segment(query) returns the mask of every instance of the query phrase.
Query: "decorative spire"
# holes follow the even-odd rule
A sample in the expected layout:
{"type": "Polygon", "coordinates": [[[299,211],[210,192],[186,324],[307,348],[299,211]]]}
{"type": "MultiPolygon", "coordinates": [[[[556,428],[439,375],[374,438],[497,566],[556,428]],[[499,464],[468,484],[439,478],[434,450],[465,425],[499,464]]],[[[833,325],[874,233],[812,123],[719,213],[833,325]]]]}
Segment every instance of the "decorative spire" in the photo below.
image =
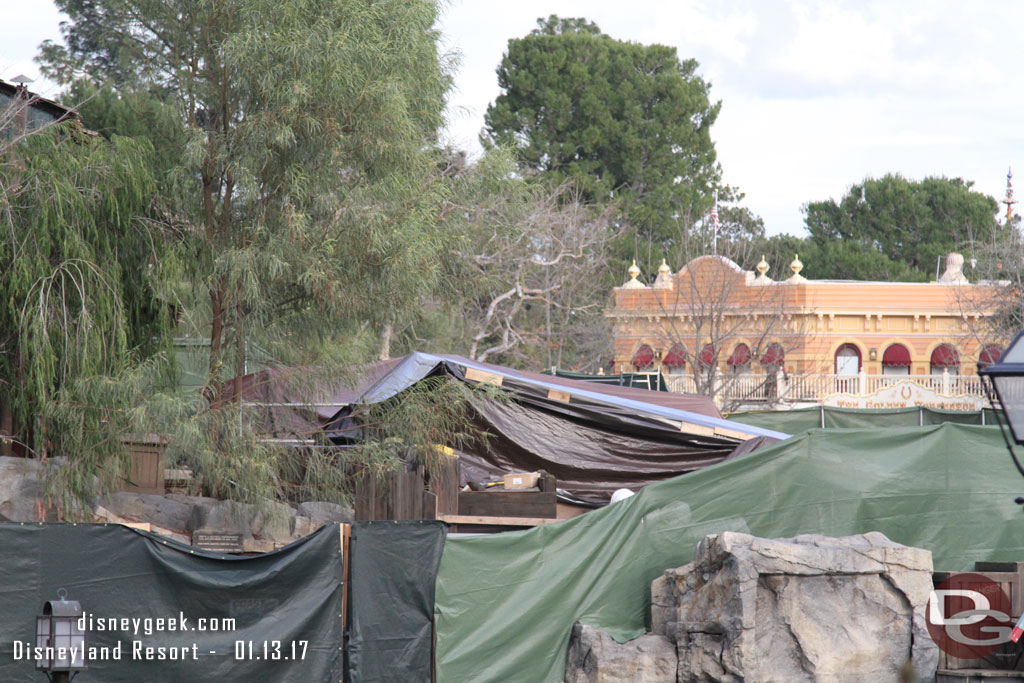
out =
{"type": "Polygon", "coordinates": [[[635,259],[633,259],[632,263],[627,272],[630,278],[627,282],[622,285],[622,288],[628,289],[647,288],[644,284],[638,280],[638,276],[642,273],[636,263],[635,259]]]}
{"type": "Polygon", "coordinates": [[[671,270],[664,258],[658,269],[658,274],[653,285],[654,288],[663,289],[672,289],[673,287],[672,275],[671,270]]]}
{"type": "Polygon", "coordinates": [[[1007,175],[1006,196],[1003,202],[1007,207],[1006,217],[1008,224],[1012,219],[1013,204],[1018,202],[1014,199],[1012,183],[1012,167],[1009,167],[1007,175]]]}
{"type": "Polygon", "coordinates": [[[757,264],[756,269],[760,277],[764,278],[770,267],[766,260],[764,255],[762,255],[761,261],[757,264]]]}
{"type": "Polygon", "coordinates": [[[799,259],[798,254],[795,254],[794,259],[790,264],[790,268],[794,275],[786,281],[793,283],[807,282],[805,278],[799,274],[803,268],[803,264],[799,259]]]}

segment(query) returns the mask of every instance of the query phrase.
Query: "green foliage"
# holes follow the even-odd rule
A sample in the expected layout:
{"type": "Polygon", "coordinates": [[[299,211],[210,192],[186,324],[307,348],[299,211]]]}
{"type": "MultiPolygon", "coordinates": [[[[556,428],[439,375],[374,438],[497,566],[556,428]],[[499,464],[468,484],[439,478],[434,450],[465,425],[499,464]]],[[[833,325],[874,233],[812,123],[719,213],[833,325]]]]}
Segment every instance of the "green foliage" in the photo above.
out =
{"type": "Polygon", "coordinates": [[[951,251],[963,251],[968,258],[975,253],[975,245],[989,243],[1003,230],[994,218],[998,206],[993,198],[973,191],[970,183],[960,179],[930,177],[916,182],[891,173],[879,179],[867,179],[861,184],[853,185],[838,203],[833,200],[814,202],[807,205],[805,222],[810,234],[810,240],[820,251],[825,274],[819,275],[816,269],[814,277],[841,279],[868,279],[898,281],[920,281],[934,279],[937,261],[951,251]]]}
{"type": "Polygon", "coordinates": [[[800,274],[810,279],[849,280],[896,282],[921,282],[935,279],[934,271],[929,275],[913,269],[905,262],[893,260],[879,251],[864,248],[855,241],[839,240],[820,243],[809,237],[803,238],[787,235],[776,235],[769,238],[754,241],[748,253],[753,258],[746,267],[750,271],[763,254],[771,266],[770,276],[777,280],[791,276],[789,265],[797,253],[805,267],[800,274]]]}
{"type": "Polygon", "coordinates": [[[92,80],[81,79],[71,84],[69,89],[61,99],[67,106],[74,107],[81,117],[83,127],[109,139],[115,135],[146,141],[154,148],[149,161],[153,175],[164,184],[170,180],[174,170],[180,164],[185,142],[185,130],[176,107],[158,96],[145,91],[117,90],[111,87],[97,87],[92,80]]]}
{"type": "Polygon", "coordinates": [[[117,376],[135,360],[158,350],[172,324],[169,309],[159,301],[156,283],[166,247],[165,235],[144,219],[157,189],[150,170],[152,150],[145,144],[115,136],[110,142],[79,133],[71,123],[32,135],[8,151],[8,163],[0,168],[3,238],[0,242],[0,267],[6,275],[0,282],[0,408],[16,439],[43,456],[51,445],[78,438],[82,448],[108,443],[86,424],[79,424],[67,433],[50,420],[53,402],[76,381],[117,376]]]}
{"type": "Polygon", "coordinates": [[[618,202],[637,234],[623,250],[634,254],[638,245],[651,241],[659,251],[671,243],[681,227],[688,231],[710,209],[712,189],[719,185],[721,175],[710,133],[721,104],[708,101],[710,85],[697,75],[697,61],[678,59],[675,48],[618,41],[600,33],[596,25],[581,19],[562,19],[552,16],[527,37],[511,40],[497,72],[502,93],[487,111],[484,143],[515,148],[523,165],[538,171],[556,184],[569,180],[578,186],[587,202],[603,204],[618,202]]]}
{"type": "Polygon", "coordinates": [[[537,19],[538,28],[531,31],[531,35],[557,35],[576,32],[587,33],[598,36],[603,35],[596,23],[588,21],[584,18],[561,18],[556,15],[551,15],[546,19],[537,19]]]}
{"type": "MultiPolygon", "coordinates": [[[[74,85],[71,98],[83,100],[82,116],[103,134],[124,133],[152,140],[166,206],[158,220],[181,239],[182,268],[161,283],[180,298],[181,333],[209,339],[209,369],[203,398],[160,393],[153,384],[119,427],[123,432],[145,423],[168,438],[170,455],[200,473],[207,493],[246,501],[303,495],[335,499],[345,496],[345,478],[355,453],[374,466],[393,466],[395,454],[427,439],[450,444],[459,408],[459,398],[441,390],[429,406],[424,402],[415,422],[398,405],[375,441],[344,455],[323,450],[283,449],[257,438],[258,411],[221,400],[224,377],[234,377],[233,395],[239,397],[250,346],[259,347],[278,364],[318,368],[295,398],[315,400],[318,386],[346,378],[336,368],[367,359],[380,331],[418,319],[424,302],[441,290],[442,260],[452,238],[439,226],[439,213],[450,190],[437,171],[432,148],[450,80],[437,48],[436,3],[431,0],[354,0],[345,2],[252,0],[58,0],[70,20],[63,28],[67,49],[45,44],[41,58],[49,72],[74,85]]],[[[110,410],[114,394],[84,382],[77,391],[93,408],[110,410]]],[[[82,483],[101,463],[80,458],[74,481],[82,483]]],[[[124,374],[120,401],[141,383],[124,374]]],[[[68,426],[85,418],[65,411],[68,426]]]]}
{"type": "Polygon", "coordinates": [[[123,103],[148,97],[171,98],[182,118],[185,155],[179,161],[175,222],[187,227],[195,254],[196,299],[190,305],[195,326],[205,325],[211,342],[210,384],[242,370],[245,339],[254,339],[282,361],[310,361],[298,336],[316,343],[366,325],[377,326],[415,310],[418,298],[436,282],[437,255],[444,238],[433,229],[443,189],[432,177],[427,144],[435,134],[449,81],[438,55],[433,1],[323,3],[311,0],[283,4],[266,0],[231,0],[167,3],[154,0],[108,0],[98,4],[67,0],[64,7],[72,20],[64,29],[69,50],[43,52],[54,70],[84,71],[95,81],[112,80],[123,103]]]}

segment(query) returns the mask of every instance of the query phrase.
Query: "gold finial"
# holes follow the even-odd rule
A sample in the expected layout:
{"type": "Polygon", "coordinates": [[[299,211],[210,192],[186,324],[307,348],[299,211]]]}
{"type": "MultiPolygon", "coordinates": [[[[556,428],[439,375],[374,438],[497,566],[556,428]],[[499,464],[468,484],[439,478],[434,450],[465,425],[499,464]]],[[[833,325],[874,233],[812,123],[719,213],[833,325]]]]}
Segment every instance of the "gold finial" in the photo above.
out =
{"type": "Polygon", "coordinates": [[[764,254],[759,262],[755,268],[761,277],[765,277],[770,267],[766,260],[764,254]]]}
{"type": "Polygon", "coordinates": [[[795,254],[794,259],[790,264],[790,268],[794,275],[795,276],[799,276],[803,268],[803,263],[799,259],[798,254],[795,254]]]}
{"type": "Polygon", "coordinates": [[[659,289],[673,289],[673,283],[671,270],[664,258],[658,269],[658,274],[653,285],[654,288],[659,289]]]}
{"type": "Polygon", "coordinates": [[[622,285],[622,288],[629,289],[647,288],[644,284],[637,279],[641,272],[636,263],[635,258],[627,271],[630,277],[628,281],[622,285]]]}

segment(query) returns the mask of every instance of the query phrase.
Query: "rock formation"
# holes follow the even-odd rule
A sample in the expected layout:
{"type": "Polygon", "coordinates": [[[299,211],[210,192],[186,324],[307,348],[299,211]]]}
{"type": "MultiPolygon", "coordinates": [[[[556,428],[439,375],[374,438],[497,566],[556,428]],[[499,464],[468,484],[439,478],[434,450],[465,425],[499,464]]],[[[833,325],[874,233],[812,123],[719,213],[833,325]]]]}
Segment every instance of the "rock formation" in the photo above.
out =
{"type": "Polygon", "coordinates": [[[621,645],[589,628],[578,627],[571,642],[566,678],[569,683],[610,683],[621,680],[686,683],[727,683],[896,681],[908,660],[921,681],[934,681],[939,652],[926,631],[924,611],[932,588],[930,551],[899,545],[878,532],[839,538],[810,535],[771,540],[731,532],[704,538],[692,563],[666,572],[652,583],[652,634],[621,645]],[[664,643],[674,644],[677,658],[673,675],[665,675],[664,643]],[[622,678],[623,660],[635,660],[636,678],[622,678]]]}

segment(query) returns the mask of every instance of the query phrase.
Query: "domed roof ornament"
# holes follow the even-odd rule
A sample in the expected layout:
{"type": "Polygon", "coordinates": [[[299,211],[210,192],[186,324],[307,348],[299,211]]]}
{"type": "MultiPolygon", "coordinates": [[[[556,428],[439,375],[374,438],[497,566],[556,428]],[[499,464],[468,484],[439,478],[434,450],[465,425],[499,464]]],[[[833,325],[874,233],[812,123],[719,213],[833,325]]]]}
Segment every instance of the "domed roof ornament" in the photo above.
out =
{"type": "Polygon", "coordinates": [[[790,264],[790,269],[794,274],[786,281],[792,283],[799,283],[806,282],[806,278],[800,275],[804,265],[799,259],[798,254],[794,254],[794,259],[790,264]]]}
{"type": "Polygon", "coordinates": [[[752,284],[764,285],[774,282],[766,275],[771,266],[767,262],[763,254],[760,261],[756,266],[757,275],[748,274],[748,282],[752,284]]]}
{"type": "Polygon", "coordinates": [[[658,269],[658,274],[653,285],[654,288],[663,289],[672,289],[673,287],[672,275],[671,270],[664,258],[658,269]]]}
{"type": "Polygon", "coordinates": [[[630,278],[627,282],[622,285],[622,289],[631,289],[646,288],[646,285],[639,281],[638,278],[641,272],[634,258],[627,272],[630,278]]]}

